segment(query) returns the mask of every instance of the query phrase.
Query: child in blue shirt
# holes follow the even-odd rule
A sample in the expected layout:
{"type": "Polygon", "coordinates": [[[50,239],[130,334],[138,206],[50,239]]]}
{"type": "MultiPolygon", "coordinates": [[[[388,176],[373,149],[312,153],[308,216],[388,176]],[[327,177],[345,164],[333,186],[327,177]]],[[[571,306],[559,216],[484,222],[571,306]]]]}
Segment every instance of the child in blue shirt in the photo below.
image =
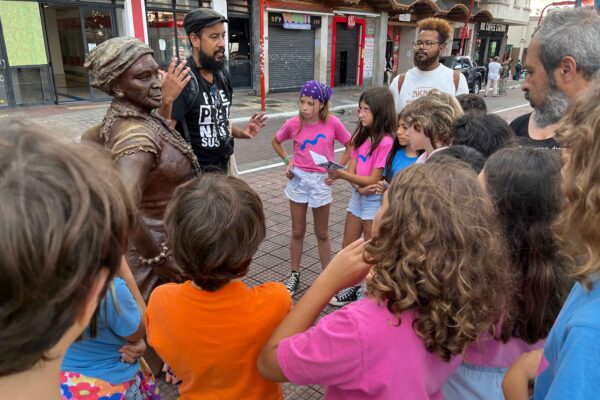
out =
{"type": "Polygon", "coordinates": [[[145,307],[142,298],[126,263],[122,262],[119,274],[109,285],[106,294],[97,311],[97,319],[84,332],[81,340],[74,342],[69,348],[61,366],[61,388],[63,399],[79,398],[81,394],[89,392],[96,393],[100,400],[128,399],[159,399],[157,388],[149,368],[141,357],[145,348],[143,338],[145,334],[145,327],[142,317],[142,311],[145,307]],[[131,343],[141,348],[137,356],[126,350],[131,343]]]}

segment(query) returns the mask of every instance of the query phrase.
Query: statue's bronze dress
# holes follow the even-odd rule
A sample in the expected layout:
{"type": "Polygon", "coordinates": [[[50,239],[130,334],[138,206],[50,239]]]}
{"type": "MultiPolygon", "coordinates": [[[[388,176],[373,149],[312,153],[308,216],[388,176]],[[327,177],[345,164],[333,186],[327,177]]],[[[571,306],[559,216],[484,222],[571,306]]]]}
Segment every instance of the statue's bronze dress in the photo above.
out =
{"type": "MultiPolygon", "coordinates": [[[[93,139],[109,150],[115,162],[137,152],[151,153],[154,158],[153,168],[141,188],[140,214],[157,245],[166,241],[163,223],[163,217],[168,203],[179,185],[199,174],[199,166],[191,147],[163,118],[153,113],[148,115],[114,102],[110,106],[101,125],[94,130],[85,134],[84,138],[93,139]]],[[[159,285],[173,281],[165,273],[165,264],[145,266],[140,263],[138,252],[132,243],[126,257],[143,297],[147,301],[152,290],[159,285]]]]}

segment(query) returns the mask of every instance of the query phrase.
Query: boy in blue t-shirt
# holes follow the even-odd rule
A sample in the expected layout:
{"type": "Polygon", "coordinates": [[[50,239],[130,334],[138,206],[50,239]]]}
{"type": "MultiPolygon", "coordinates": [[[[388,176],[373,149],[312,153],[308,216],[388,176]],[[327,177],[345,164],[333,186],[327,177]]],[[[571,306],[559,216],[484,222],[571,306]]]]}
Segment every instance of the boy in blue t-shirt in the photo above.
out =
{"type": "Polygon", "coordinates": [[[109,398],[118,394],[126,396],[125,398],[138,398],[135,394],[144,394],[142,398],[153,398],[158,395],[158,389],[154,382],[154,378],[143,359],[130,358],[125,356],[122,351],[124,346],[135,343],[142,346],[141,354],[145,348],[144,338],[145,330],[141,309],[144,305],[127,264],[122,262],[120,273],[126,278],[115,277],[106,292],[106,296],[99,306],[96,326],[90,325],[84,332],[81,340],[74,342],[67,351],[61,367],[61,389],[63,398],[78,398],[80,389],[102,391],[102,393],[110,393],[109,398]],[[131,292],[137,292],[138,302],[131,292]],[[81,386],[82,381],[87,384],[81,386]]]}

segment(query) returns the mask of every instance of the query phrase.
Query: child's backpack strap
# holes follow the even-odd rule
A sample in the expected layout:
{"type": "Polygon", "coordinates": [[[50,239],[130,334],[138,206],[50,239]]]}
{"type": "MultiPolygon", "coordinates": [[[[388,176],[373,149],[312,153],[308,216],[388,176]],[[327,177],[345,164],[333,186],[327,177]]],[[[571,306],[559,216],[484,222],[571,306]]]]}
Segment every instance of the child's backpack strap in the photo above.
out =
{"type": "Polygon", "coordinates": [[[455,93],[455,95],[458,90],[460,79],[460,74],[462,74],[458,71],[454,71],[453,79],[454,81],[455,93]]]}
{"type": "Polygon", "coordinates": [[[402,92],[401,91],[402,86],[405,79],[406,75],[407,74],[403,73],[399,75],[398,86],[398,93],[402,92]]]}
{"type": "MultiPolygon", "coordinates": [[[[458,90],[460,79],[460,72],[458,71],[454,71],[453,74],[453,78],[455,90],[455,94],[458,90]]],[[[406,75],[407,74],[403,73],[399,75],[398,86],[398,92],[400,93],[406,75]]]]}

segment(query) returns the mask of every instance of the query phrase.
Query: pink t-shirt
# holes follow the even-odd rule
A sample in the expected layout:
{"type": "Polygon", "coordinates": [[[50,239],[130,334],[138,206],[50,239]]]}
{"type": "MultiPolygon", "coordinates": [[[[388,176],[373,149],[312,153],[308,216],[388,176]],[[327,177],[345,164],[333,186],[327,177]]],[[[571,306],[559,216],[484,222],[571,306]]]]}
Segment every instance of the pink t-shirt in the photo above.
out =
{"type": "Polygon", "coordinates": [[[325,168],[319,167],[315,165],[309,151],[325,156],[330,161],[335,161],[334,148],[334,140],[336,140],[344,145],[350,140],[351,135],[342,123],[337,117],[330,115],[325,122],[320,121],[314,124],[310,124],[304,123],[301,130],[299,131],[300,122],[298,115],[286,121],[276,134],[276,139],[280,142],[292,139],[294,147],[293,152],[293,159],[295,167],[310,172],[326,172],[325,168]]]}
{"type": "Polygon", "coordinates": [[[382,400],[403,398],[412,400],[429,399],[442,399],[442,386],[459,365],[462,359],[459,355],[447,362],[427,351],[422,340],[412,328],[414,314],[408,311],[401,314],[401,323],[399,327],[396,317],[388,311],[385,304],[378,305],[373,299],[364,298],[324,317],[314,326],[307,331],[282,340],[278,345],[277,356],[280,367],[287,378],[295,384],[322,384],[326,386],[325,399],[363,400],[372,399],[382,400]]]}
{"type": "Polygon", "coordinates": [[[418,164],[420,164],[425,163],[430,156],[437,152],[448,148],[450,146],[444,146],[437,149],[435,149],[430,153],[429,154],[425,152],[419,156],[415,163],[418,164]]]}
{"type": "Polygon", "coordinates": [[[545,340],[541,340],[533,344],[529,344],[518,338],[512,338],[506,343],[494,339],[491,334],[487,333],[467,348],[463,361],[473,365],[491,368],[509,368],[519,356],[526,352],[529,352],[538,349],[543,348],[545,340]]]}
{"type": "Polygon", "coordinates": [[[366,140],[358,149],[353,149],[351,157],[357,161],[356,168],[356,176],[370,176],[375,168],[385,168],[386,161],[393,144],[393,139],[390,135],[385,135],[375,150],[369,156],[369,152],[371,147],[371,143],[370,139],[366,140]]]}

